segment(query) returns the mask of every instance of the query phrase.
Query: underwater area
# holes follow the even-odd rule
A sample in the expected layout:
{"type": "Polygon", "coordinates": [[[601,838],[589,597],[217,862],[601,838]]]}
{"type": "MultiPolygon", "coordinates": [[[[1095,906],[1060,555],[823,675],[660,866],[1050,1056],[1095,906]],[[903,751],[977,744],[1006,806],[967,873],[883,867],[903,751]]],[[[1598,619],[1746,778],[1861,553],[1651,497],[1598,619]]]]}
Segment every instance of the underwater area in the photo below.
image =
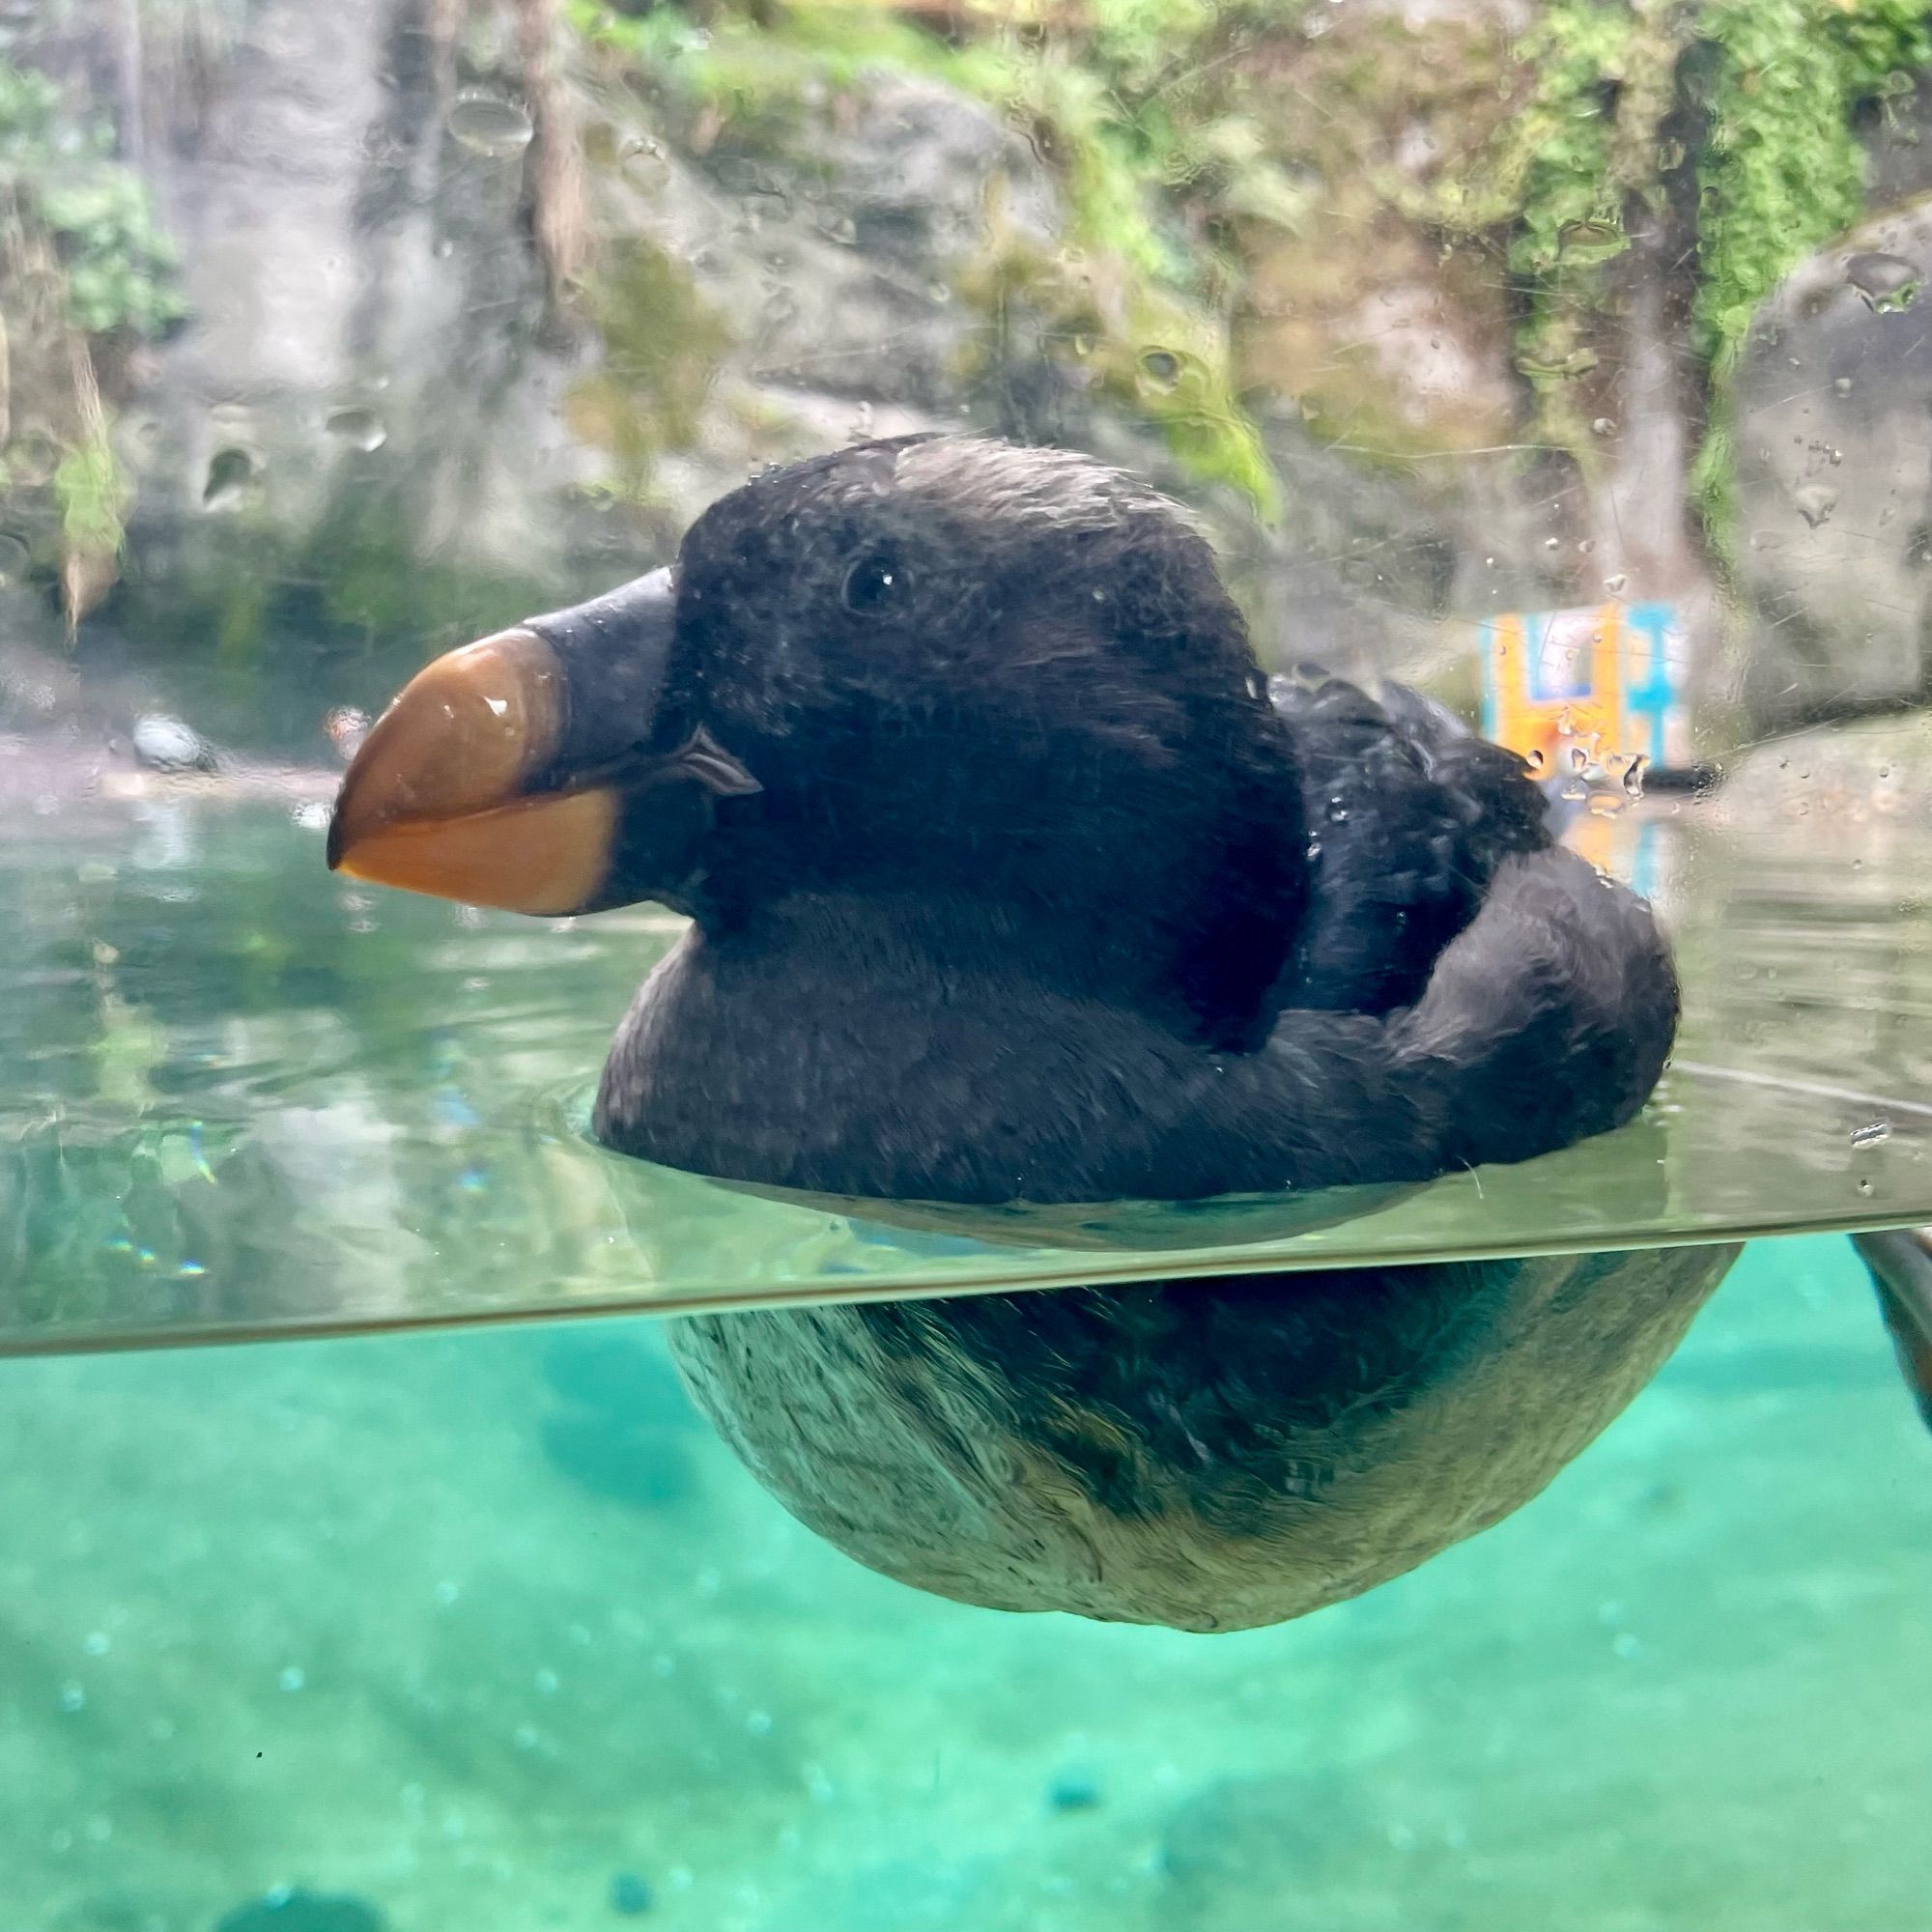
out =
{"type": "Polygon", "coordinates": [[[1277,1629],[1213,1637],[993,1612],[923,1598],[834,1553],[762,1494],[688,1406],[649,1321],[0,1364],[4,1870],[14,1922],[37,1927],[348,1932],[466,1924],[575,1928],[626,1923],[624,1899],[648,1894],[646,1924],[724,1928],[1380,1927],[1918,1927],[1932,1877],[1924,1711],[1932,1547],[1928,1454],[1848,1242],[1819,1236],[1755,1245],[1654,1384],[1541,1498],[1508,1521],[1369,1596],[1277,1629]]]}
{"type": "MultiPolygon", "coordinates": [[[[0,8],[0,1932],[1932,1932],[1932,1238],[1875,1297],[1868,1236],[1932,1227],[1932,5],[1923,0],[22,0],[0,8]],[[709,934],[712,876],[625,877],[651,784],[703,788],[703,838],[791,808],[772,774],[822,716],[885,718],[802,792],[873,831],[839,762],[905,782],[916,885],[962,851],[1023,883],[980,929],[907,921],[965,985],[980,947],[1020,959],[1035,849],[1051,850],[1066,798],[1093,928],[1165,935],[1189,870],[1101,836],[1129,784],[1052,790],[1114,659],[1029,658],[1025,597],[1089,594],[1070,560],[980,582],[891,633],[903,664],[944,661],[980,598],[1019,613],[971,662],[1006,703],[851,671],[915,701],[843,713],[800,668],[810,608],[803,567],[757,635],[767,682],[596,715],[570,682],[581,606],[672,564],[701,517],[970,431],[1100,469],[989,471],[987,525],[1150,517],[1147,545],[1198,541],[1269,731],[1297,707],[1392,679],[1413,696],[1376,715],[1455,826],[1393,839],[1389,880],[1428,850],[1471,896],[1465,932],[1506,899],[1484,837],[1514,810],[1656,911],[1683,1016],[1656,1084],[1598,1132],[1625,1041],[1474,1086],[1494,1118],[1591,1122],[1526,1158],[1172,1199],[882,1197],[712,1176],[603,1146],[599,1069],[651,969],[709,934]],[[579,887],[419,895],[367,865],[336,814],[347,773],[433,838],[478,808],[511,850],[534,813],[566,800],[616,813],[579,887]],[[1342,1558],[1265,1628],[1151,1586],[1141,1625],[1081,1597],[1159,1552],[1134,1540],[1187,1494],[1230,1576],[1286,1561],[1254,1525],[1345,1523],[1363,1470],[1385,1546],[1342,1558]],[[476,684],[493,738],[391,780],[380,720],[412,676],[473,639],[551,666],[528,688],[476,684]],[[841,1513],[855,1493],[918,1527],[931,1492],[867,1468],[881,1419],[930,1425],[957,1490],[926,1569],[841,1513]],[[1313,1461],[1243,1463],[1249,1344],[1311,1334],[1308,1386],[1275,1388],[1313,1461]],[[1016,1496],[1021,1541],[1077,1518],[1073,1567],[1008,1602],[972,1480],[1016,1496]],[[758,1383],[780,1338],[886,1338],[870,1380],[758,1383]],[[1009,1329],[1020,1370],[921,1381],[915,1338],[1009,1329]],[[1621,1253],[1739,1259],[1705,1306],[1615,1271],[1621,1253]],[[1467,1318],[1410,1339],[1401,1284],[1470,1284],[1467,1318]],[[1521,761],[1458,792],[1466,727],[1521,761]],[[1107,1295],[1177,1327],[1114,1350],[1107,1295]],[[1024,837],[957,823],[983,797],[1022,812],[1024,837]]],[[[1370,760],[1295,795],[1309,925],[1378,821],[1370,760]]],[[[835,639],[916,594],[940,552],[839,551],[835,639]]],[[[851,1022],[858,1106],[946,1058],[873,1063],[851,1022]]],[[[699,1099],[742,1106],[754,1052],[699,1065],[699,1099]]],[[[1199,629],[1109,633],[1130,656],[1151,639],[1195,676],[1199,629]]],[[[1350,1139],[1319,1080],[1304,1123],[1319,1157],[1350,1139]]],[[[752,1038],[813,997],[805,975],[754,1017],[752,1038]]],[[[1548,977],[1585,983],[1609,955],[1579,945],[1548,977]]],[[[1090,596],[1135,597],[1127,552],[1090,596]]]]}

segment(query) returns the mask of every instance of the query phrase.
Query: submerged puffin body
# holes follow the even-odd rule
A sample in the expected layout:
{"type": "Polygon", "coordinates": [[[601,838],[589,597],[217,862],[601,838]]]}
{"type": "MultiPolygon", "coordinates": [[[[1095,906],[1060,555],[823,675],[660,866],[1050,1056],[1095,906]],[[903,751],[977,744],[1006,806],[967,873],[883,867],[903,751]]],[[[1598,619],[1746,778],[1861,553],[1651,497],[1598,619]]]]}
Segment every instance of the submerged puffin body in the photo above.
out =
{"type": "MultiPolygon", "coordinates": [[[[587,912],[651,897],[691,915],[690,930],[640,988],[604,1068],[595,1129],[614,1149],[729,1181],[909,1204],[1108,1203],[1420,1182],[1465,1165],[1525,1159],[1631,1122],[1659,1077],[1678,1015],[1669,957],[1643,903],[1552,842],[1522,764],[1400,689],[1375,697],[1311,668],[1266,681],[1206,545],[1164,498],[1081,457],[968,437],[870,442],[759,478],[704,513],[669,570],[470,646],[426,668],[369,734],[337,801],[329,861],[370,880],[535,913],[587,912]]],[[[1616,1414],[1662,1362],[1737,1251],[1702,1248],[1276,1274],[679,1320],[669,1335],[691,1388],[741,1459],[800,1519],[862,1561],[922,1588],[982,1605],[1215,1630],[1273,1623],[1374,1585],[1519,1507],[1616,1414]]]]}

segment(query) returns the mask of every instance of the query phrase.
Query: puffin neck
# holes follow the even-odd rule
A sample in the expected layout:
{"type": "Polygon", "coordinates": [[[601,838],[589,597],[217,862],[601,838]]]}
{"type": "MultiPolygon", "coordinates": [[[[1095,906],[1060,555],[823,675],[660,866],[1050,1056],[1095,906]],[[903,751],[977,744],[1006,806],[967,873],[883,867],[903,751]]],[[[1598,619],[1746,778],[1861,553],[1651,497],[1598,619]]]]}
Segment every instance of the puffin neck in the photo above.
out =
{"type": "Polygon", "coordinates": [[[1132,1008],[1181,1037],[1231,1051],[1259,1045],[1271,1016],[1264,1004],[1297,940],[1308,894],[1299,780],[1292,760],[1269,744],[1198,764],[1048,779],[1024,798],[997,781],[981,797],[925,797],[901,820],[874,815],[875,798],[918,796],[914,781],[882,770],[829,772],[815,784],[780,783],[754,799],[722,802],[687,909],[710,937],[729,948],[838,953],[854,976],[910,980],[969,972],[1132,1008]]]}
{"type": "Polygon", "coordinates": [[[791,961],[803,998],[836,973],[840,1005],[851,997],[920,1004],[1003,1002],[1022,985],[1131,1010],[1180,1037],[1195,1037],[1202,1031],[1176,965],[1180,942],[1154,906],[1128,900],[1104,909],[906,889],[864,891],[808,887],[790,892],[725,921],[698,916],[701,946],[724,989],[742,967],[760,982],[791,961]]]}

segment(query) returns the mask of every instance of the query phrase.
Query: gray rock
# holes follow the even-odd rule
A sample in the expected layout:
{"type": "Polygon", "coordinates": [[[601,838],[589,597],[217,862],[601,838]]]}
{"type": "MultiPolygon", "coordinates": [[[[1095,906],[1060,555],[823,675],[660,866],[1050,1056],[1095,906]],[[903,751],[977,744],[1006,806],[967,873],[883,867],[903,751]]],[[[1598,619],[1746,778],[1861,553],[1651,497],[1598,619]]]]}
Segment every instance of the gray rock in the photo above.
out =
{"type": "Polygon", "coordinates": [[[1756,617],[1740,668],[1741,693],[1752,724],[1759,729],[1916,698],[1928,689],[1925,639],[1932,601],[1932,302],[1917,292],[1932,274],[1932,201],[1922,199],[1863,224],[1795,270],[1765,305],[1752,330],[1738,384],[1737,426],[1739,580],[1756,617]]]}

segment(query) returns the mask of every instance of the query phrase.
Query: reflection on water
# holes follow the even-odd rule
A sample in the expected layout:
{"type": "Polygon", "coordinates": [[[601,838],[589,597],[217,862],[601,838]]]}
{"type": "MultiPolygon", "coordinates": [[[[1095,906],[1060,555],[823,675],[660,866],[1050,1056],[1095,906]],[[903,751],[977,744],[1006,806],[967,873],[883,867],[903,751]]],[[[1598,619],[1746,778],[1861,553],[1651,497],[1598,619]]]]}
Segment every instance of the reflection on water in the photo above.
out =
{"type": "Polygon", "coordinates": [[[1656,800],[1612,821],[1604,855],[1660,897],[1678,937],[1689,1011],[1677,1065],[1646,1117],[1624,1133],[1516,1170],[1487,1170],[1405,1195],[1077,1210],[840,1212],[840,1204],[785,1202],[607,1156],[582,1137],[588,1092],[623,1005],[678,923],[649,910],[580,922],[530,922],[413,899],[326,875],[315,801],[237,801],[215,782],[188,780],[50,813],[0,841],[14,947],[0,966],[0,1273],[5,1342],[13,1348],[497,1316],[558,1306],[690,1304],[1228,1267],[1228,1242],[1259,1243],[1235,1261],[1313,1262],[1609,1245],[1634,1239],[1907,1221],[1932,1214],[1932,918],[1918,892],[1932,839],[1903,824],[1846,826],[1855,855],[1748,795],[1717,806],[1656,800]]]}
{"type": "Polygon", "coordinates": [[[1366,1598],[1282,1628],[1210,1639],[1053,1617],[1002,1617],[913,1594],[840,1558],[760,1492],[683,1403],[651,1322],[0,1364],[0,1852],[7,1924],[26,1932],[595,1932],[645,1890],[649,1925],[693,1932],[1379,1932],[1908,1931],[1932,1889],[1922,1688],[1932,1674],[1932,1460],[1847,1242],[1767,1242],[1745,1259],[1663,1375],[1545,1496],[1497,1528],[1366,1598]],[[362,1918],[292,1918],[297,1902],[358,1900],[362,1918]]]}

